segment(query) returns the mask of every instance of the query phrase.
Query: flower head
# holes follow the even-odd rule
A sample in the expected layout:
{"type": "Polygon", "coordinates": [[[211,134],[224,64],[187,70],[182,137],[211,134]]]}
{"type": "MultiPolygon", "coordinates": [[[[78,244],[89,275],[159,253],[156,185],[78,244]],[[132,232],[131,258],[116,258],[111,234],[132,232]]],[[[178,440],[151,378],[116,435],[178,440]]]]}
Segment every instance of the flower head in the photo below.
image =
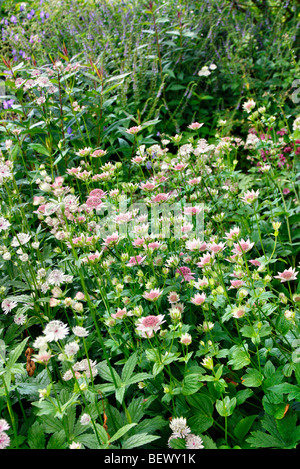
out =
{"type": "Polygon", "coordinates": [[[141,318],[137,321],[137,330],[141,332],[142,337],[146,338],[146,337],[150,338],[160,329],[161,325],[161,324],[165,322],[164,317],[163,315],[153,316],[155,315],[149,315],[149,316],[141,318]]]}

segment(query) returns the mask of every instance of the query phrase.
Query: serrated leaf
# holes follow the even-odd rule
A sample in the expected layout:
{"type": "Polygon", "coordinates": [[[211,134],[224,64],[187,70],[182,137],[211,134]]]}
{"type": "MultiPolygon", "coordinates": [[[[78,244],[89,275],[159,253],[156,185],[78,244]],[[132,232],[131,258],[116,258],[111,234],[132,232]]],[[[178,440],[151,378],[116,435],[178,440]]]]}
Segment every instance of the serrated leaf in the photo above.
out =
{"type": "Polygon", "coordinates": [[[153,435],[149,435],[146,433],[142,433],[140,434],[134,435],[129,438],[125,442],[122,446],[122,449],[131,449],[146,445],[160,438],[161,437],[153,435]]]}

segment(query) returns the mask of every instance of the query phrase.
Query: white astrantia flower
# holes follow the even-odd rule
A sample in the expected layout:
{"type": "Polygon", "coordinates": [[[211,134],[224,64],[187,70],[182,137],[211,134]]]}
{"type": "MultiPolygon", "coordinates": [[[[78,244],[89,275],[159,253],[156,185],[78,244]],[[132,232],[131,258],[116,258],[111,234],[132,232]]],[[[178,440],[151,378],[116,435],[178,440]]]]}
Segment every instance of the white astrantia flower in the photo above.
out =
{"type": "Polygon", "coordinates": [[[203,449],[204,447],[202,443],[203,443],[203,440],[198,436],[193,434],[189,434],[186,438],[186,449],[203,449]]]}
{"type": "Polygon", "coordinates": [[[53,320],[48,323],[43,332],[48,340],[49,342],[54,341],[62,340],[63,339],[68,335],[69,331],[69,327],[59,320],[53,320]]]}
{"type": "Polygon", "coordinates": [[[18,246],[27,244],[31,238],[31,237],[29,234],[25,233],[19,233],[15,236],[14,236],[12,241],[11,244],[12,247],[18,247],[18,246]]]}
{"type": "Polygon", "coordinates": [[[7,230],[11,225],[9,221],[3,217],[0,217],[0,232],[3,231],[7,230]]]}
{"type": "Polygon", "coordinates": [[[33,348],[36,349],[41,349],[47,347],[48,343],[48,341],[47,337],[43,336],[38,336],[35,340],[33,344],[33,348]]]}
{"type": "Polygon", "coordinates": [[[4,312],[4,314],[7,314],[13,309],[17,306],[17,303],[8,299],[4,299],[1,304],[1,306],[4,312]]]}
{"type": "Polygon", "coordinates": [[[79,326],[75,326],[74,328],[73,326],[72,332],[78,337],[87,337],[88,335],[88,331],[83,327],[79,326]]]}
{"type": "Polygon", "coordinates": [[[61,284],[65,282],[65,275],[61,270],[55,269],[49,275],[47,281],[50,285],[60,286],[61,284]]]}
{"type": "Polygon", "coordinates": [[[80,421],[81,425],[87,425],[91,422],[91,418],[89,414],[85,413],[81,416],[80,421]]]}
{"type": "Polygon", "coordinates": [[[65,349],[64,349],[67,356],[70,357],[74,355],[78,352],[79,348],[79,344],[78,346],[77,342],[73,341],[65,345],[65,349]]]}
{"type": "Polygon", "coordinates": [[[172,420],[169,425],[174,435],[178,438],[185,438],[191,431],[189,427],[187,426],[187,422],[186,418],[182,417],[178,417],[180,418],[172,418],[172,420]]]}

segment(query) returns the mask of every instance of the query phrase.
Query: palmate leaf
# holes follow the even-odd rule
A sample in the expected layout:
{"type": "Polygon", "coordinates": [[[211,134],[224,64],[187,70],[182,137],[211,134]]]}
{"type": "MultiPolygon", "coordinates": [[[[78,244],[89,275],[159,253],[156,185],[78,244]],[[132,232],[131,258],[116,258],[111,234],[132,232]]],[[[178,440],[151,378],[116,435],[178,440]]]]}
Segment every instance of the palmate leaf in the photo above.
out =
{"type": "Polygon", "coordinates": [[[125,442],[122,446],[122,449],[131,449],[146,445],[147,444],[160,438],[161,437],[153,435],[149,435],[146,433],[142,433],[140,434],[134,435],[129,438],[125,442]]]}
{"type": "Polygon", "coordinates": [[[118,402],[122,403],[124,398],[125,393],[128,386],[152,377],[152,375],[147,373],[138,373],[134,375],[133,374],[135,368],[137,363],[137,354],[135,353],[128,359],[124,366],[120,377],[118,373],[112,368],[113,373],[115,380],[113,380],[112,374],[106,362],[104,361],[99,364],[97,368],[101,377],[109,382],[111,384],[103,384],[97,387],[102,393],[108,392],[115,391],[116,398],[118,402]]]}
{"type": "Polygon", "coordinates": [[[281,420],[277,420],[266,413],[262,421],[262,426],[268,433],[261,431],[256,431],[252,432],[250,437],[246,441],[254,448],[272,448],[291,449],[296,448],[300,440],[300,426],[296,426],[297,420],[297,414],[290,411],[281,420]]]}

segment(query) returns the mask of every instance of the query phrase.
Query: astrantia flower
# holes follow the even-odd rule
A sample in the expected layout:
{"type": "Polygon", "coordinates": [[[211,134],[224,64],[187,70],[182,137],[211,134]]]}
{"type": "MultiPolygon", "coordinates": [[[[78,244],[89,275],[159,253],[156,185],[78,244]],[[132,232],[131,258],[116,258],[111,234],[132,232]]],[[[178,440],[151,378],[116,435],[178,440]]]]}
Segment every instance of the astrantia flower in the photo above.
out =
{"type": "Polygon", "coordinates": [[[200,294],[198,293],[192,298],[191,298],[190,302],[198,306],[202,305],[205,301],[206,297],[206,294],[204,293],[200,294]]]}
{"type": "Polygon", "coordinates": [[[76,442],[72,442],[69,446],[69,449],[82,449],[82,447],[81,443],[76,442]]]}
{"type": "Polygon", "coordinates": [[[143,257],[139,255],[138,255],[130,258],[128,263],[126,264],[129,268],[130,267],[142,264],[146,258],[146,256],[143,257]]]}
{"type": "Polygon", "coordinates": [[[86,337],[88,336],[88,332],[84,327],[78,326],[76,326],[72,328],[72,333],[78,337],[86,337]]]}
{"type": "Polygon", "coordinates": [[[243,238],[239,243],[235,243],[234,246],[233,253],[237,255],[243,255],[241,254],[248,252],[254,245],[254,241],[252,244],[249,239],[246,242],[243,238]]]}
{"type": "Polygon", "coordinates": [[[0,232],[3,231],[7,230],[9,227],[10,226],[11,226],[10,222],[3,217],[0,217],[0,232]]]}
{"type": "Polygon", "coordinates": [[[65,280],[65,274],[61,271],[57,269],[54,269],[49,275],[48,280],[47,280],[50,285],[60,286],[65,280]]]}
{"type": "MultiPolygon", "coordinates": [[[[87,378],[91,378],[91,374],[94,378],[98,373],[98,371],[96,367],[96,363],[97,362],[85,359],[84,359],[79,362],[75,363],[75,365],[73,367],[74,372],[81,372],[80,371],[84,372],[87,378]]],[[[76,373],[75,374],[76,377],[76,373]]]]}
{"type": "Polygon", "coordinates": [[[81,425],[87,425],[91,422],[91,418],[89,414],[85,413],[81,416],[80,421],[81,425]]]}
{"type": "Polygon", "coordinates": [[[146,338],[146,337],[150,338],[160,329],[161,325],[161,324],[165,322],[164,317],[163,315],[153,316],[155,315],[149,315],[149,316],[141,318],[137,321],[137,330],[141,332],[142,337],[146,338]]]}
{"type": "Polygon", "coordinates": [[[117,308],[117,312],[111,315],[114,319],[121,319],[125,316],[127,316],[127,309],[125,308],[123,309],[117,308]]]}
{"type": "Polygon", "coordinates": [[[203,126],[205,124],[201,123],[195,122],[191,124],[187,127],[192,130],[197,130],[203,126]]]}
{"type": "Polygon", "coordinates": [[[8,430],[10,427],[8,423],[5,419],[0,419],[0,433],[8,430]]]}
{"type": "Polygon", "coordinates": [[[78,342],[74,341],[65,345],[65,349],[64,350],[67,356],[70,357],[74,355],[78,352],[79,348],[78,342]]]}
{"type": "Polygon", "coordinates": [[[282,283],[287,281],[296,280],[298,273],[295,272],[295,268],[290,267],[290,268],[285,270],[281,273],[278,273],[278,275],[273,277],[279,279],[281,282],[282,283]]]}
{"type": "Polygon", "coordinates": [[[244,110],[248,113],[252,112],[250,111],[255,107],[256,103],[255,102],[252,98],[242,104],[244,105],[242,106],[244,110]]]}
{"type": "Polygon", "coordinates": [[[0,435],[0,449],[4,449],[10,445],[10,438],[5,432],[1,432],[0,435]]]}
{"type": "Polygon", "coordinates": [[[238,319],[244,316],[246,312],[245,308],[241,306],[239,307],[235,307],[232,311],[232,316],[237,319],[238,319]]]}
{"type": "Polygon", "coordinates": [[[69,331],[69,327],[59,320],[53,320],[48,323],[43,332],[49,342],[54,341],[62,340],[63,339],[68,335],[69,331]]]}
{"type": "Polygon", "coordinates": [[[214,263],[214,259],[212,255],[208,253],[200,258],[200,262],[197,263],[197,266],[201,268],[209,266],[213,264],[214,263]]]}
{"type": "Polygon", "coordinates": [[[40,349],[38,354],[32,355],[32,360],[38,363],[45,364],[46,365],[53,355],[51,353],[47,348],[43,348],[41,349],[40,349]]]}
{"type": "Polygon", "coordinates": [[[192,336],[190,334],[186,333],[184,334],[182,334],[180,339],[180,343],[184,344],[185,345],[190,345],[192,341],[192,336]]]}
{"type": "Polygon", "coordinates": [[[18,247],[18,246],[27,244],[31,238],[31,237],[29,234],[25,233],[19,233],[15,236],[14,236],[12,241],[11,244],[12,247],[18,247]]]}
{"type": "Polygon", "coordinates": [[[43,336],[40,336],[36,338],[33,344],[33,348],[38,349],[42,349],[47,347],[48,341],[47,337],[43,336]]]}
{"type": "Polygon", "coordinates": [[[132,127],[126,130],[127,133],[134,135],[138,133],[141,129],[141,126],[136,126],[132,127]]]}
{"type": "Polygon", "coordinates": [[[235,240],[239,237],[240,233],[240,228],[236,227],[233,228],[229,230],[231,231],[225,233],[225,238],[228,240],[235,240]]]}
{"type": "Polygon", "coordinates": [[[198,436],[193,434],[189,434],[186,438],[186,449],[203,449],[204,447],[202,443],[203,443],[203,440],[198,436]]]}
{"type": "Polygon", "coordinates": [[[199,238],[195,238],[197,239],[194,239],[186,241],[186,249],[190,251],[200,251],[202,252],[206,250],[207,248],[208,247],[206,243],[202,242],[199,238]]]}
{"type": "Polygon", "coordinates": [[[213,253],[216,254],[224,250],[226,246],[225,245],[225,244],[220,242],[220,243],[216,244],[218,243],[213,242],[208,245],[208,249],[213,253]]]}
{"type": "Polygon", "coordinates": [[[229,288],[230,289],[239,288],[245,285],[245,282],[241,280],[234,280],[232,281],[232,280],[230,281],[231,285],[229,288]]]}
{"type": "Polygon", "coordinates": [[[254,201],[258,199],[259,195],[259,190],[258,190],[255,192],[254,190],[250,191],[249,190],[245,192],[241,198],[242,201],[247,204],[252,204],[254,201]]]}
{"type": "Polygon", "coordinates": [[[11,310],[17,306],[17,303],[15,301],[11,301],[11,300],[6,299],[2,301],[1,306],[4,312],[4,314],[8,314],[11,310]]]}
{"type": "Polygon", "coordinates": [[[175,438],[185,438],[191,431],[189,427],[187,426],[187,422],[186,418],[182,417],[178,417],[180,418],[172,418],[172,419],[169,425],[172,431],[175,438]]]}
{"type": "Polygon", "coordinates": [[[179,295],[177,294],[179,293],[172,291],[174,292],[170,292],[168,296],[168,301],[171,303],[177,303],[180,299],[179,295]]]}
{"type": "Polygon", "coordinates": [[[155,301],[161,296],[162,292],[157,288],[155,289],[153,289],[148,292],[145,292],[143,295],[144,298],[150,301],[155,301]]]}
{"type": "Polygon", "coordinates": [[[182,278],[183,276],[182,283],[184,280],[188,282],[192,280],[194,280],[194,276],[195,274],[191,272],[191,269],[185,266],[184,266],[177,268],[176,273],[178,273],[182,278]]]}

